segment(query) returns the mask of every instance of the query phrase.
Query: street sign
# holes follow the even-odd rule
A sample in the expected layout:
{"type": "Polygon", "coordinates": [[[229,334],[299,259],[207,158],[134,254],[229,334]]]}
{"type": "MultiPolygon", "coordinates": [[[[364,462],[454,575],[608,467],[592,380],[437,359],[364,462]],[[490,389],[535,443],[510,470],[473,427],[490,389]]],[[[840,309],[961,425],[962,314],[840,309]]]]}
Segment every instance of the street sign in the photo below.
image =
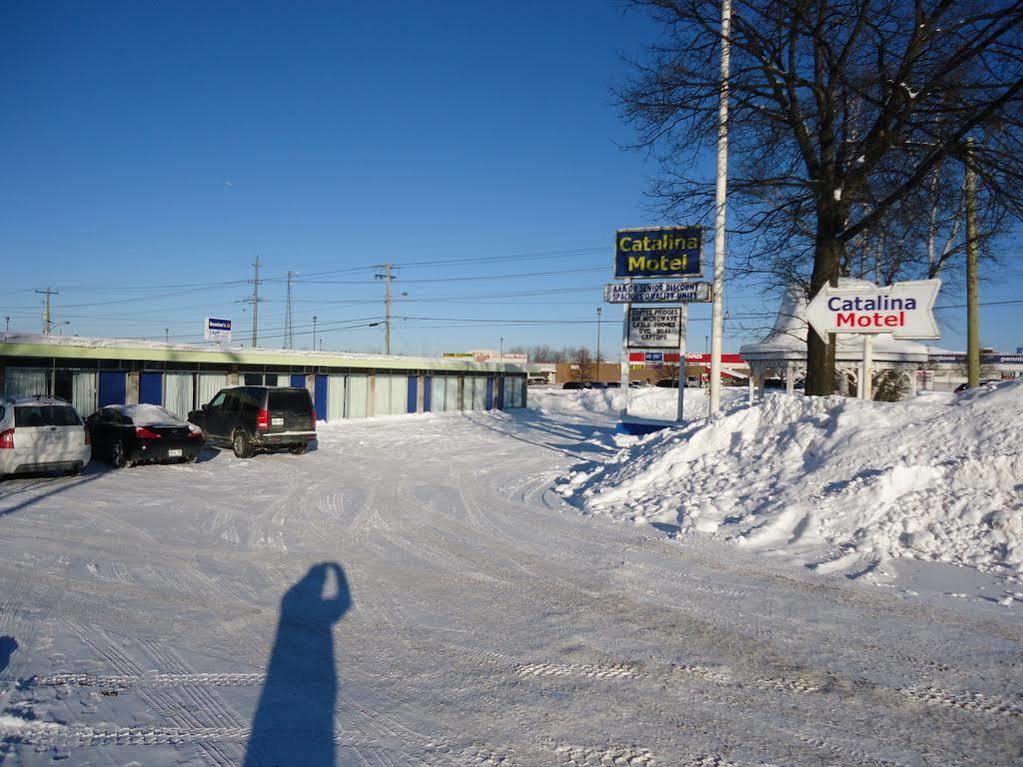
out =
{"type": "Polygon", "coordinates": [[[874,334],[889,333],[896,338],[934,339],[941,337],[933,313],[933,305],[942,281],[936,279],[893,283],[889,286],[840,287],[824,286],[808,305],[806,319],[821,338],[826,339],[828,333],[874,334]]]}
{"type": "Polygon", "coordinates": [[[632,307],[629,312],[628,346],[632,348],[678,349],[680,344],[681,320],[681,309],[677,307],[632,307]]]}
{"type": "Polygon", "coordinates": [[[702,277],[702,229],[698,227],[657,227],[651,228],[617,230],[616,236],[615,277],[648,279],[670,277],[702,277]]]}
{"type": "Polygon", "coordinates": [[[606,284],[604,288],[604,301],[610,303],[674,303],[711,302],[711,284],[703,282],[649,282],[647,283],[618,283],[606,284]]]}
{"type": "Polygon", "coordinates": [[[205,321],[205,329],[204,336],[206,341],[226,342],[230,342],[232,337],[232,321],[228,319],[207,317],[205,321]]]}

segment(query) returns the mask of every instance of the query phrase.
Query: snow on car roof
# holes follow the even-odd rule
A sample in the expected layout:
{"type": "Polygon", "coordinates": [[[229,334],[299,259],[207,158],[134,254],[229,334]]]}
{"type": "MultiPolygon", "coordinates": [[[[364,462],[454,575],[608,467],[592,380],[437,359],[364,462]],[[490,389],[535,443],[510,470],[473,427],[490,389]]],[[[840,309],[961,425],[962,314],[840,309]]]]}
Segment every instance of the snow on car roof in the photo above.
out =
{"type": "Polygon", "coordinates": [[[34,405],[45,405],[70,406],[70,403],[63,399],[55,397],[40,395],[28,397],[8,397],[4,398],[3,402],[8,405],[12,405],[16,407],[34,405]]]}
{"type": "Polygon", "coordinates": [[[182,425],[186,422],[159,406],[150,404],[136,404],[132,405],[110,405],[106,407],[129,417],[136,425],[147,426],[172,424],[177,425],[182,425]]]}

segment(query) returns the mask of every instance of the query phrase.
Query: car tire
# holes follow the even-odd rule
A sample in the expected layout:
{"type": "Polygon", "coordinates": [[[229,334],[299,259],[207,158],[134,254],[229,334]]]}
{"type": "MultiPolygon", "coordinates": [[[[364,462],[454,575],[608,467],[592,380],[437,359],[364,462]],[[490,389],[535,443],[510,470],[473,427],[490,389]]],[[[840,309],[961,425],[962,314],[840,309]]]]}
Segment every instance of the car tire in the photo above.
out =
{"type": "Polygon", "coordinates": [[[294,445],[289,448],[290,452],[295,455],[302,455],[308,452],[308,443],[301,443],[303,444],[294,445]]]}
{"type": "Polygon", "coordinates": [[[130,465],[130,461],[128,459],[126,447],[122,441],[119,440],[112,445],[110,459],[111,465],[116,469],[124,468],[130,465]]]}
{"type": "Polygon", "coordinates": [[[253,448],[249,439],[242,429],[236,430],[232,440],[232,446],[235,456],[241,459],[245,459],[250,458],[253,454],[253,448]]]}

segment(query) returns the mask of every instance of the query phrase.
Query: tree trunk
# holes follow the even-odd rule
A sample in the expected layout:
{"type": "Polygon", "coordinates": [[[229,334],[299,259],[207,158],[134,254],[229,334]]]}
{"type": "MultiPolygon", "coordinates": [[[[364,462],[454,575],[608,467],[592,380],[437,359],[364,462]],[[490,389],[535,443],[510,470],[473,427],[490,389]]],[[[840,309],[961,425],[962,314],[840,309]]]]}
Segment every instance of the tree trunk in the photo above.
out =
{"type": "MultiPolygon", "coordinates": [[[[811,277],[810,300],[827,284],[837,285],[845,245],[837,238],[841,220],[840,212],[828,205],[819,205],[813,272],[811,277]]],[[[812,396],[826,396],[835,392],[835,337],[832,333],[829,339],[821,339],[812,328],[808,328],[807,343],[807,374],[805,384],[805,394],[812,396]]]]}

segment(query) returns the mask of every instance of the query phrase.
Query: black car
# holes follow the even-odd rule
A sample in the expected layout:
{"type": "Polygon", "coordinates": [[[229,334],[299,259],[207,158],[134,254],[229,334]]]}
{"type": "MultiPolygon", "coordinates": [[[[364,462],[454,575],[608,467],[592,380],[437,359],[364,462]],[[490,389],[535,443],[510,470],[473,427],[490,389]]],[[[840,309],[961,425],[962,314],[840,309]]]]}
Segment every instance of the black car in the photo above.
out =
{"type": "Polygon", "coordinates": [[[203,447],[203,433],[200,428],[181,419],[161,407],[149,404],[133,405],[111,405],[101,408],[86,419],[86,426],[91,436],[93,455],[107,461],[116,468],[147,462],[193,462],[203,447]]]}
{"type": "Polygon", "coordinates": [[[238,458],[250,458],[256,451],[286,448],[296,454],[305,453],[316,436],[315,426],[316,415],[311,396],[306,388],[295,387],[240,386],[221,390],[200,410],[189,413],[189,420],[202,428],[208,443],[231,447],[238,458]]]}
{"type": "MultiPolygon", "coordinates": [[[[954,389],[954,393],[962,393],[968,391],[970,387],[968,382],[959,385],[954,389]]],[[[999,379],[981,379],[978,384],[978,387],[1000,382],[999,379]]]]}

